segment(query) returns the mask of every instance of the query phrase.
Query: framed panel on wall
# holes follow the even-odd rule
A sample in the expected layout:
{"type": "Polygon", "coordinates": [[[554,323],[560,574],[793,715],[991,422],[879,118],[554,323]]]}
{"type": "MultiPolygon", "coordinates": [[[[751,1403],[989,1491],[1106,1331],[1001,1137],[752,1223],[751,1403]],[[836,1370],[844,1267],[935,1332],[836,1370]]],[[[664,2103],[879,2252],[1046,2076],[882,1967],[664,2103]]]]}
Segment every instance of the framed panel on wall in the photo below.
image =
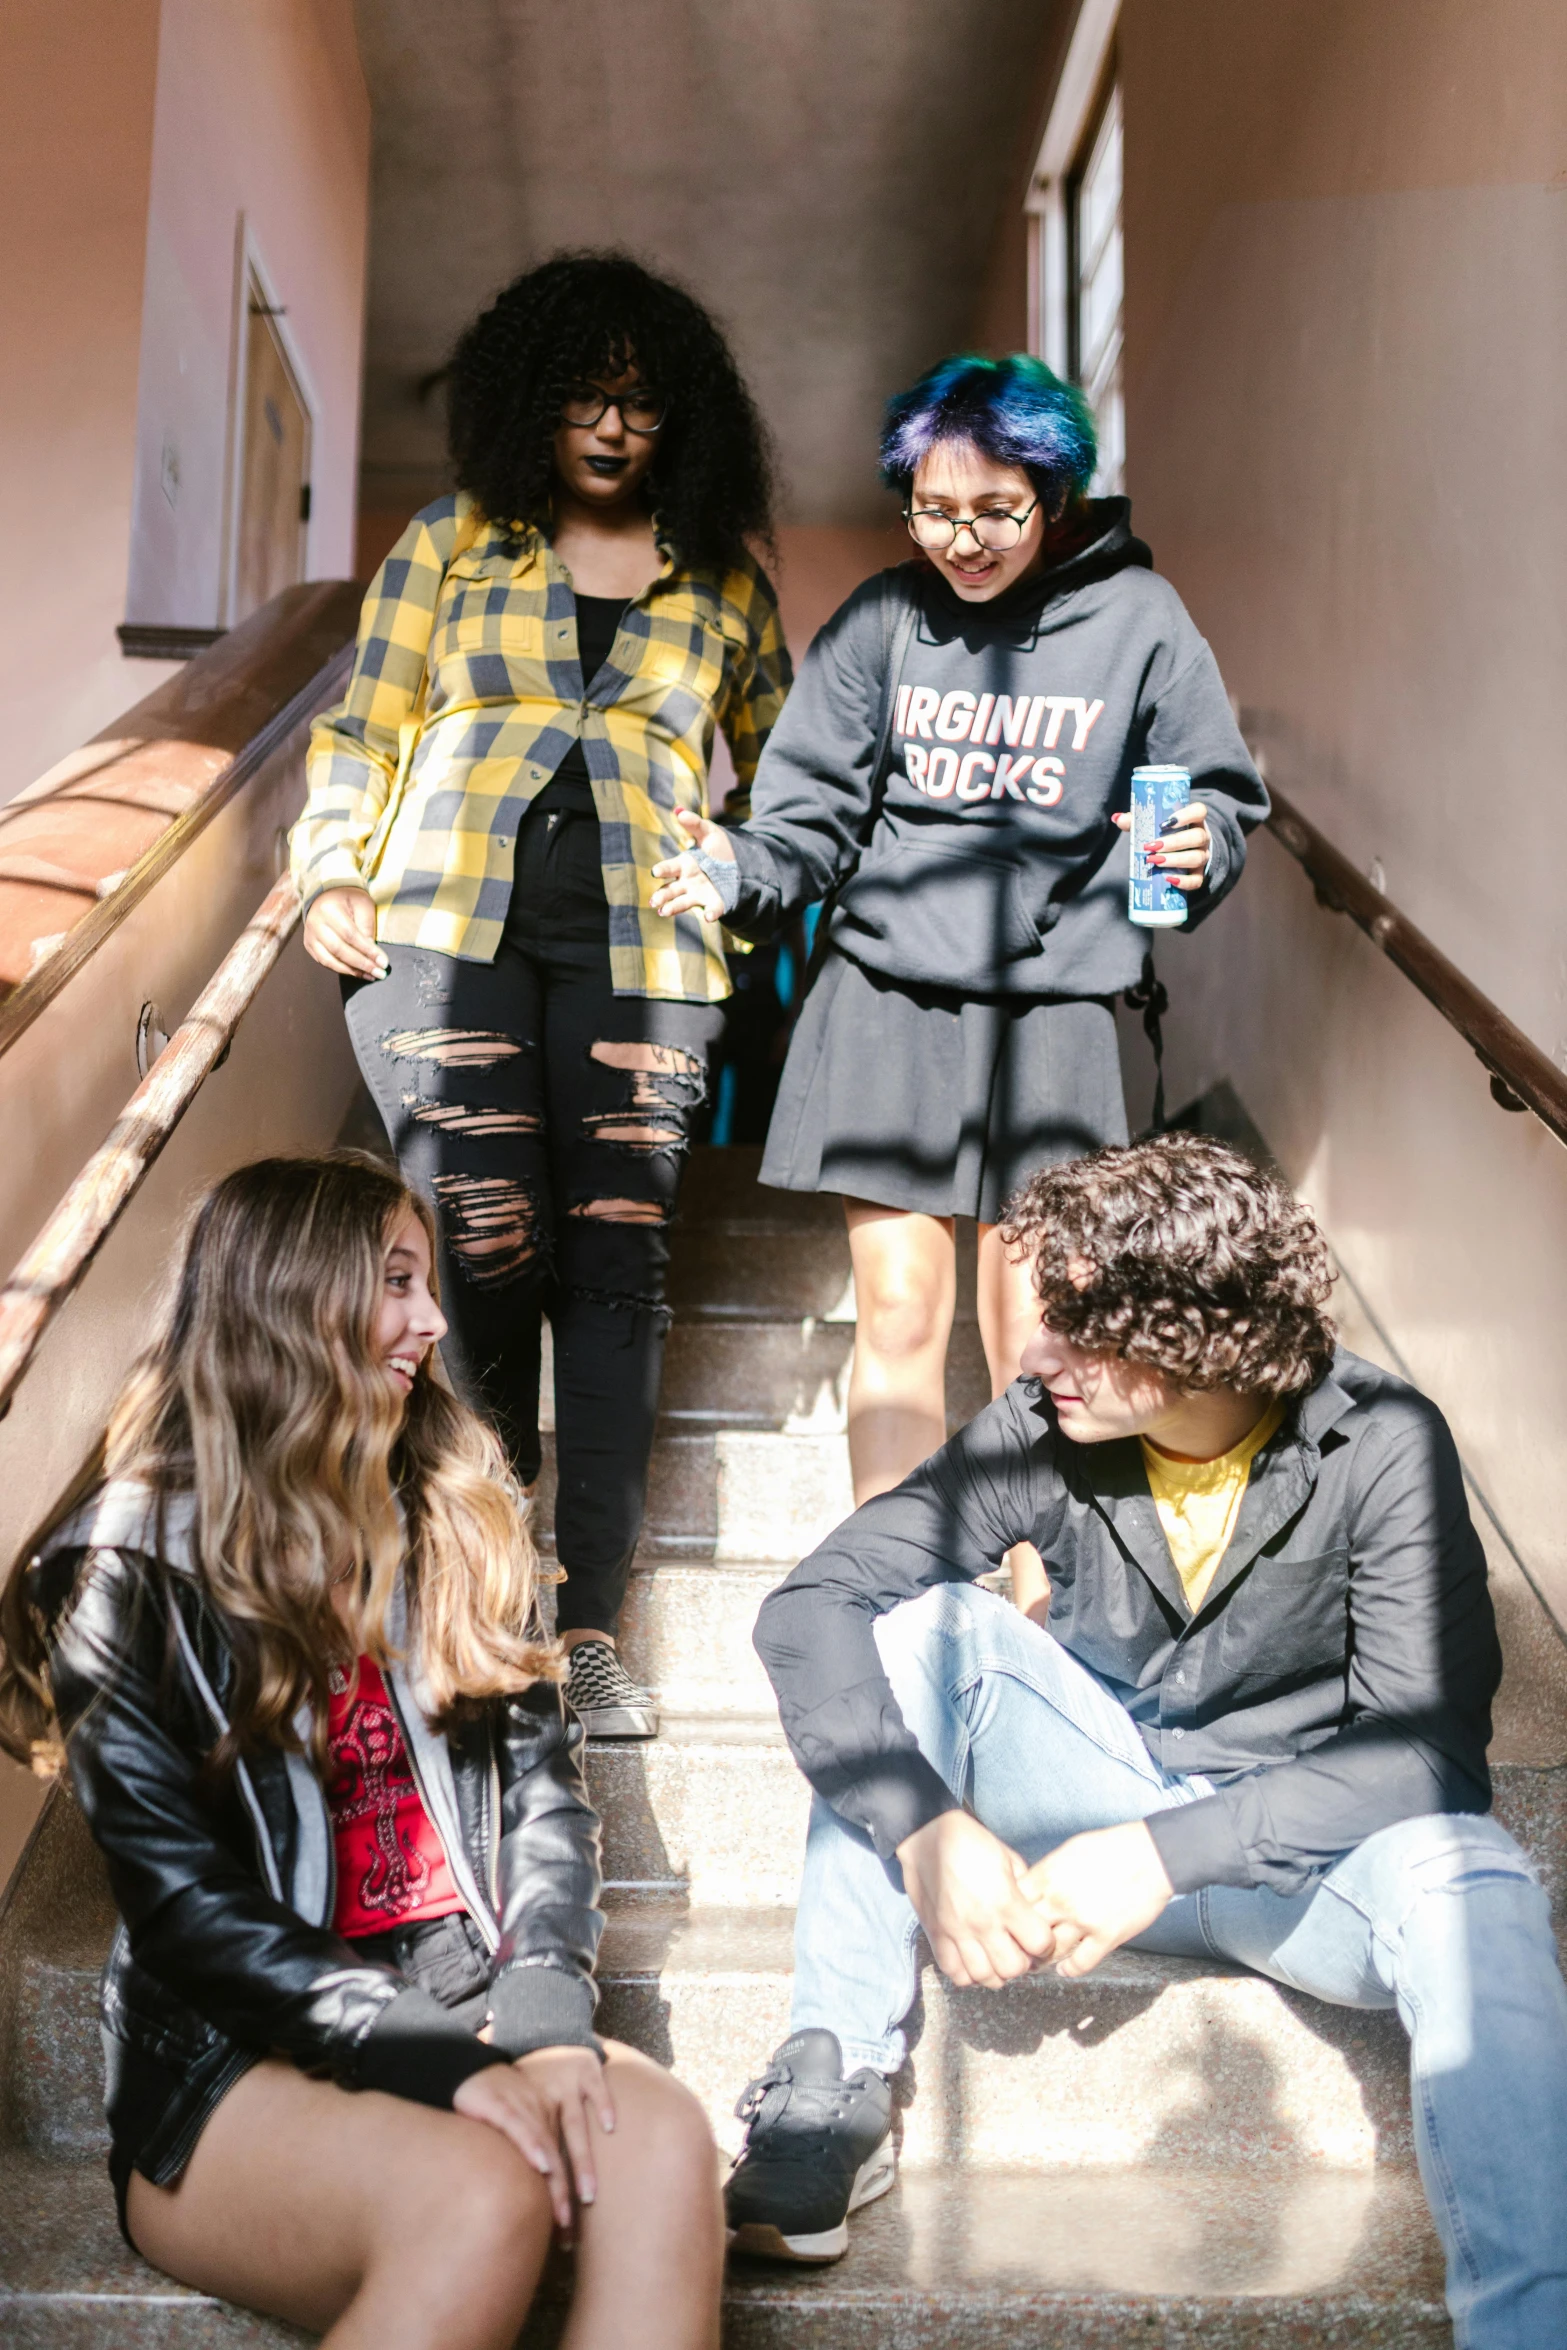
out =
{"type": "Polygon", "coordinates": [[[225,565],[225,623],[232,626],[289,586],[309,577],[310,473],[315,404],[289,328],[287,312],[241,221],[237,255],[237,292],[230,417],[229,508],[225,565]]]}

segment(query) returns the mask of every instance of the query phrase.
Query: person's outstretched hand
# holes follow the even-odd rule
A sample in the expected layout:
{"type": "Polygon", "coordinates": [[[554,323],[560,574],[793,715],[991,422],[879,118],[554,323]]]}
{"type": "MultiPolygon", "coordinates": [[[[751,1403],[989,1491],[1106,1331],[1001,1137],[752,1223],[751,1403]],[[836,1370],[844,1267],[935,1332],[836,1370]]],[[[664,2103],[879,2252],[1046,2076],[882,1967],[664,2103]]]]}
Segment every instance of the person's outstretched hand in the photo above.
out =
{"type": "Polygon", "coordinates": [[[590,2049],[573,2046],[540,2049],[509,2064],[499,2062],[467,2077],[452,2099],[455,2111],[499,2129],[547,2182],[556,2224],[569,2235],[573,2222],[573,2194],[583,2206],[596,2201],[597,2186],[589,2127],[590,2114],[606,2132],[614,2131],[615,2118],[602,2064],[590,2049]]]}
{"type": "Polygon", "coordinates": [[[304,919],[303,938],[307,953],[324,966],[344,977],[374,980],[385,976],[390,966],[375,937],[375,902],[363,887],[345,885],[323,890],[312,902],[304,919]]]}
{"type": "Polygon", "coordinates": [[[1055,1934],[1046,1913],[1023,1893],[1028,1873],[1022,1858],[967,1812],[953,1810],[941,1815],[903,1841],[897,1849],[906,1891],[942,1971],[958,1988],[977,1984],[992,1989],[1026,1974],[1053,1955],[1055,1934]]]}
{"type": "Polygon", "coordinates": [[[1023,1874],[1019,1891],[1050,1923],[1056,1973],[1074,1979],[1087,1974],[1117,1947],[1149,1928],[1173,1897],[1173,1889],[1146,1823],[1137,1821],[1074,1835],[1023,1874]]]}
{"type": "MultiPolygon", "coordinates": [[[[709,924],[721,920],[724,909],[717,888],[701,867],[692,849],[654,865],[653,877],[664,886],[654,890],[650,903],[654,913],[667,917],[695,911],[709,924]]],[[[696,847],[717,861],[734,863],[734,850],[724,827],[687,809],[676,809],[676,819],[696,847]]]]}

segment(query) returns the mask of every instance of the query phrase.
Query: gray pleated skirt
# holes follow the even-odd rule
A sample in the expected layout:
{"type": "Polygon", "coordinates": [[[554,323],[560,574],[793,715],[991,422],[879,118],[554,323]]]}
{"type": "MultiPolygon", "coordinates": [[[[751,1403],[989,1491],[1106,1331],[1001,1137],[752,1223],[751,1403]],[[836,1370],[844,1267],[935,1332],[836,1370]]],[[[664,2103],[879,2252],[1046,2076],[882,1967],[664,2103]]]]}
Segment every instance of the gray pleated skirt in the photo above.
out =
{"type": "Polygon", "coordinates": [[[1006,1202],[1034,1169],[1129,1139],[1114,1019],[1109,999],[972,998],[893,983],[829,949],[802,1008],[783,1071],[759,1178],[774,1188],[842,1194],[895,1208],[999,1222],[1006,1202]]]}

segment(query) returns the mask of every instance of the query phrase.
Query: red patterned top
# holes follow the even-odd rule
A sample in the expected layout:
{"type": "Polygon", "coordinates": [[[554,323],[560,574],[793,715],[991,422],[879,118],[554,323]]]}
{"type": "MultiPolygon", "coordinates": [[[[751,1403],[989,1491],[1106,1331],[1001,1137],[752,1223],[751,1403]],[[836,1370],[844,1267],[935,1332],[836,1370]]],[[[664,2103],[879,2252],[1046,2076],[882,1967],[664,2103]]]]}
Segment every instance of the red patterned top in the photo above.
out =
{"type": "Polygon", "coordinates": [[[328,1774],[326,1793],[333,1823],[336,1859],[335,1931],[347,1937],[381,1932],[395,1926],[445,1915],[465,1908],[441,1842],[420,1798],[397,1716],[378,1665],[362,1656],[352,1688],[348,1672],[334,1669],[329,1677],[328,1774]]]}

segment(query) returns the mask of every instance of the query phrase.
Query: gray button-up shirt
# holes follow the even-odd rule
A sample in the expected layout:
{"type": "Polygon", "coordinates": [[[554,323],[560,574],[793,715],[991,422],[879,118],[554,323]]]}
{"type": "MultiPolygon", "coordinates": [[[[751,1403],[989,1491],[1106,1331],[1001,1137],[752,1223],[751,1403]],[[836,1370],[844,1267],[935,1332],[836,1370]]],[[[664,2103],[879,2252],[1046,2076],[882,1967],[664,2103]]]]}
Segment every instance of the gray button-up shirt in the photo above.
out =
{"type": "Polygon", "coordinates": [[[886,1680],[872,1632],[873,1619],[935,1584],[990,1573],[1018,1540],[1036,1543],[1052,1580],[1048,1633],[1105,1682],[1136,1723],[1151,1755],[1170,1773],[1207,1775],[1218,1792],[1148,1823],[1177,1892],[1217,1883],[1297,1891],[1373,1832],[1409,1815],[1488,1809],[1487,1742],[1501,1663],[1482,1550],[1471,1523],[1456,1450],[1439,1410],[1410,1386],[1341,1349],[1329,1374],[1295,1405],[1254,1462],[1231,1542],[1199,1610],[1190,1610],[1164,1538],[1136,1439],[1089,1446],[1067,1440],[1039,1383],[1021,1379],[903,1483],[854,1514],[767,1599],[755,1633],[795,1756],[815,1788],[886,1853],[957,1800],[915,1746],[886,1680]]]}

